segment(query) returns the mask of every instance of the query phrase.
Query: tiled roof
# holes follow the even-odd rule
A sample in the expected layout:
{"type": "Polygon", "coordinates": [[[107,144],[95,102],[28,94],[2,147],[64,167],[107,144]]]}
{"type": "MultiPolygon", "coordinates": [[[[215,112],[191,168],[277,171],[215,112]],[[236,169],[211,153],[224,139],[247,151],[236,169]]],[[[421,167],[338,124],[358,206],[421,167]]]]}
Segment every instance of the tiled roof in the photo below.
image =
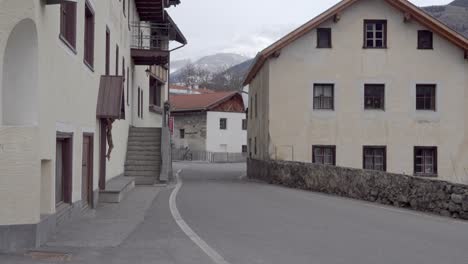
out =
{"type": "Polygon", "coordinates": [[[236,92],[217,92],[213,93],[204,94],[174,95],[170,96],[171,107],[173,112],[194,111],[202,111],[207,110],[220,104],[230,99],[235,96],[241,96],[236,92]]]}

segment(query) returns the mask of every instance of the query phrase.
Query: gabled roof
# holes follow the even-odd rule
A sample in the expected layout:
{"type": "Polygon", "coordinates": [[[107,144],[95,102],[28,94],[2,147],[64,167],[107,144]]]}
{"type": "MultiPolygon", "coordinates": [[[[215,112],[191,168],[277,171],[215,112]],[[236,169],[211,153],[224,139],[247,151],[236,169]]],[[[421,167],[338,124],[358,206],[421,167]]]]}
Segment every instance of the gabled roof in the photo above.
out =
{"type": "Polygon", "coordinates": [[[172,112],[189,112],[204,111],[208,111],[225,102],[237,96],[239,96],[242,100],[242,96],[237,92],[215,92],[217,93],[201,94],[177,95],[170,95],[171,109],[172,112]]]}
{"type": "MultiPolygon", "coordinates": [[[[337,15],[339,16],[341,12],[359,0],[342,0],[342,1],[300,27],[290,33],[262,51],[257,56],[251,66],[246,76],[243,85],[247,85],[251,82],[268,58],[278,52],[283,48],[300,38],[323,23],[337,15]]],[[[384,0],[392,6],[398,9],[411,18],[432,30],[462,49],[468,52],[468,39],[439,21],[408,1],[406,0],[384,0]]]]}

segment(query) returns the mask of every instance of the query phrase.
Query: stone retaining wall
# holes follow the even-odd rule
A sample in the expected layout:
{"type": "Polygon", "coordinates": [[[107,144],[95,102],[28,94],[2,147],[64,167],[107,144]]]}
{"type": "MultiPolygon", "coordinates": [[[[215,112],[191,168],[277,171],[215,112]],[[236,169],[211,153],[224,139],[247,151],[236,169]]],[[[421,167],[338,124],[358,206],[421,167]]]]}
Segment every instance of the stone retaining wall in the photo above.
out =
{"type": "Polygon", "coordinates": [[[446,182],[435,179],[380,172],[319,165],[304,163],[281,161],[264,161],[249,159],[248,164],[248,178],[260,180],[273,184],[277,184],[289,187],[320,192],[389,205],[405,208],[468,220],[468,186],[446,182]]]}

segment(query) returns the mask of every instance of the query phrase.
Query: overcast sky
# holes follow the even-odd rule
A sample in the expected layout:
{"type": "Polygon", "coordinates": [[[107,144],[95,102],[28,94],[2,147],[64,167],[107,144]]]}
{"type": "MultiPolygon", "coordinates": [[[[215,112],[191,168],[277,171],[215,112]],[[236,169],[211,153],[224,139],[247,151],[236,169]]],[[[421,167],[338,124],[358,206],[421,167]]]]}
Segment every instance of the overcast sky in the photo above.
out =
{"type": "MultiPolygon", "coordinates": [[[[180,5],[169,10],[171,15],[189,41],[189,45],[173,53],[173,59],[183,59],[188,58],[193,60],[200,57],[221,52],[233,52],[253,57],[257,52],[266,47],[282,36],[306,22],[335,4],[339,0],[182,0],[180,5]]],[[[453,0],[411,0],[411,2],[419,6],[438,5],[447,4],[453,0]]]]}

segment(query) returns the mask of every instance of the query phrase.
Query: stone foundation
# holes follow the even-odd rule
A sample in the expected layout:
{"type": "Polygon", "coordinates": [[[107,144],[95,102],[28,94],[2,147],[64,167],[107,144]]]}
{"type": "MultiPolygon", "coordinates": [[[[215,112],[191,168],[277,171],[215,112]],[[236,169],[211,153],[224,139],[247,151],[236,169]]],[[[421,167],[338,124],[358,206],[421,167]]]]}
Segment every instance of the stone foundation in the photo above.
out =
{"type": "Polygon", "coordinates": [[[300,189],[314,191],[389,205],[405,208],[468,220],[468,186],[446,182],[435,179],[373,171],[318,165],[307,163],[280,161],[264,161],[249,159],[248,164],[248,178],[260,180],[273,184],[300,189]]]}

